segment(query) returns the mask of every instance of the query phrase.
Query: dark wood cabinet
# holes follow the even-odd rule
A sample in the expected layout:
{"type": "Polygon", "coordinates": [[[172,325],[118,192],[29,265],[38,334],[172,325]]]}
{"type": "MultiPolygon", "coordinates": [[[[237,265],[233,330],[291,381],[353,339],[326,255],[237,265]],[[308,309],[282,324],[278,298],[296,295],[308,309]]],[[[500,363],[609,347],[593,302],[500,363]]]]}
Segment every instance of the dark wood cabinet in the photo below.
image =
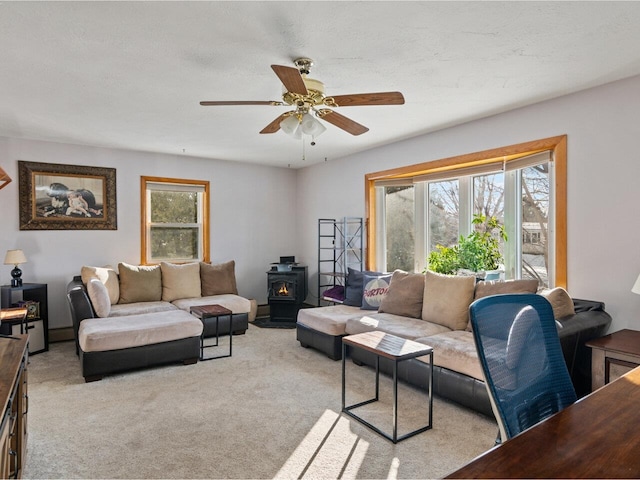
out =
{"type": "Polygon", "coordinates": [[[8,308],[16,306],[20,302],[30,302],[33,308],[24,322],[19,320],[11,320],[3,321],[0,327],[0,334],[9,335],[29,334],[29,354],[36,354],[49,350],[48,333],[48,301],[47,284],[33,283],[26,283],[21,286],[15,287],[8,285],[4,285],[0,287],[0,308],[8,308]]]}

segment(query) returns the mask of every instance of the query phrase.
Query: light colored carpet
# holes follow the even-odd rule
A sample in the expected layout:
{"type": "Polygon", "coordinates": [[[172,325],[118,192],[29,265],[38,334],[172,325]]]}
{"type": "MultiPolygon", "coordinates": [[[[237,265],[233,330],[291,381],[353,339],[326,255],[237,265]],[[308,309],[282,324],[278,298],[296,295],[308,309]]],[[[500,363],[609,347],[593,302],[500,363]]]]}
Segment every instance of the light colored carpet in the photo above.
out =
{"type": "MultiPolygon", "coordinates": [[[[295,330],[257,328],[252,324],[245,335],[234,337],[233,357],[189,365],[173,365],[109,376],[98,382],[84,384],[72,342],[53,343],[49,352],[32,356],[29,368],[28,454],[24,478],[253,478],[433,478],[445,476],[492,446],[497,432],[495,421],[435,397],[432,429],[395,445],[351,418],[341,415],[341,362],[332,361],[315,350],[301,348],[295,338],[295,330]]],[[[400,386],[399,434],[423,425],[427,421],[426,395],[409,387],[400,386]]],[[[369,368],[347,363],[347,404],[373,397],[374,371],[369,368]]],[[[381,378],[381,401],[357,412],[389,432],[391,427],[390,379],[381,378]]]]}

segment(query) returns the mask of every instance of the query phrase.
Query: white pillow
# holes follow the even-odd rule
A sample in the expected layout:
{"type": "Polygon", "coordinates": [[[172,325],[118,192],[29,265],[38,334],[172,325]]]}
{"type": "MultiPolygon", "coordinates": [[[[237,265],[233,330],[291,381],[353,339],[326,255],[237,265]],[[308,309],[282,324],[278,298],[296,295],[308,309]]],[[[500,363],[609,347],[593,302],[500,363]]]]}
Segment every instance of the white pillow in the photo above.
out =
{"type": "Polygon", "coordinates": [[[98,278],[106,287],[109,295],[110,303],[114,304],[118,303],[120,295],[119,281],[117,272],[110,266],[101,267],[83,266],[81,269],[81,275],[82,281],[86,286],[91,278],[98,278]]]}
{"type": "Polygon", "coordinates": [[[91,278],[87,284],[87,291],[95,312],[101,319],[109,316],[111,307],[111,303],[108,291],[105,285],[97,278],[91,278]]]}

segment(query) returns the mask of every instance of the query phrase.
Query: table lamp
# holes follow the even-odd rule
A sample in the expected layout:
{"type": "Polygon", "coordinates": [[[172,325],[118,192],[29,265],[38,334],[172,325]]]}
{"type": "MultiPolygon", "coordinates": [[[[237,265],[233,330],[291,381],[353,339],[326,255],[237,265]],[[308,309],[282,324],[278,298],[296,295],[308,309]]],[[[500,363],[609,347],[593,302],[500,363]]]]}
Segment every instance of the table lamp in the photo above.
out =
{"type": "Polygon", "coordinates": [[[631,290],[633,293],[640,294],[640,275],[639,275],[636,281],[631,290]]]}
{"type": "Polygon", "coordinates": [[[4,262],[5,265],[14,265],[14,268],[11,272],[12,277],[11,286],[14,287],[22,286],[22,280],[21,278],[22,272],[18,265],[28,262],[22,250],[16,249],[14,250],[8,250],[5,257],[4,262]]]}

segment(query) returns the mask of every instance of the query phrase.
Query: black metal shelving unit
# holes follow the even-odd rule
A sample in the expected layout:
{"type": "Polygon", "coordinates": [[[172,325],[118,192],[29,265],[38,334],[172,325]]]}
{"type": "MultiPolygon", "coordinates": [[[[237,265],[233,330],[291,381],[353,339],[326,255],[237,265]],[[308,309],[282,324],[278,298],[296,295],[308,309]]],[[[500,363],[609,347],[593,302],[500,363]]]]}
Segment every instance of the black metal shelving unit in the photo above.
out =
{"type": "Polygon", "coordinates": [[[330,288],[338,286],[345,286],[348,269],[362,270],[364,256],[363,233],[363,219],[359,217],[346,217],[339,219],[322,218],[318,220],[318,307],[336,302],[324,299],[323,292],[330,288]]]}

